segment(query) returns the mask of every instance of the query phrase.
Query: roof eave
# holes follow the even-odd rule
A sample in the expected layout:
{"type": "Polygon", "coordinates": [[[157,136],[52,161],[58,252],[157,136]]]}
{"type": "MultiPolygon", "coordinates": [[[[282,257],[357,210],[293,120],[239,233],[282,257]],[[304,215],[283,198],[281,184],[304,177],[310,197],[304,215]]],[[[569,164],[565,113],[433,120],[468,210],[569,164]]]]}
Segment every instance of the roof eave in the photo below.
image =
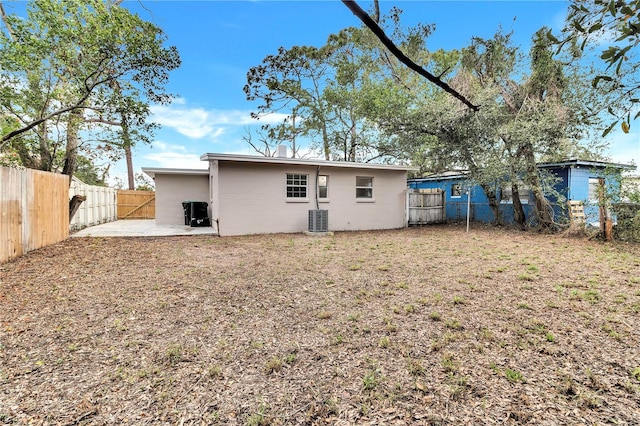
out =
{"type": "Polygon", "coordinates": [[[635,165],[628,164],[599,161],[575,160],[567,160],[569,161],[564,161],[548,163],[539,163],[536,167],[542,168],[565,167],[574,167],[578,166],[587,167],[597,167],[599,168],[612,167],[629,170],[637,169],[635,165]]]}
{"type": "Polygon", "coordinates": [[[303,159],[295,158],[273,157],[256,156],[229,154],[208,153],[201,156],[199,160],[206,161],[210,161],[214,160],[235,162],[256,163],[281,164],[331,167],[350,168],[356,168],[388,170],[409,171],[414,171],[419,169],[411,166],[392,165],[335,161],[330,161],[319,159],[303,159]]]}
{"type": "Polygon", "coordinates": [[[146,174],[153,179],[156,175],[160,174],[171,175],[175,174],[186,175],[209,175],[209,169],[193,169],[171,168],[141,167],[142,171],[146,174]]]}

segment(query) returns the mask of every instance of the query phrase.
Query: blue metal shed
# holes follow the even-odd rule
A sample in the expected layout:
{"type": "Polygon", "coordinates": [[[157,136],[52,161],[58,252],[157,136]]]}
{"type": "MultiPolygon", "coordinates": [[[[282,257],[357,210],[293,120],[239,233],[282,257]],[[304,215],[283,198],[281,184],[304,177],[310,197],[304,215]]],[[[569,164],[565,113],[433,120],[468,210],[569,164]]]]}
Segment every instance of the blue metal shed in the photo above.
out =
{"type": "MultiPolygon", "coordinates": [[[[605,184],[609,192],[618,191],[619,179],[611,179],[623,171],[635,167],[629,165],[605,162],[572,159],[566,161],[551,163],[541,163],[537,165],[541,172],[550,175],[555,182],[553,186],[555,194],[550,191],[547,198],[554,207],[556,220],[560,222],[568,220],[566,205],[567,200],[576,200],[584,203],[587,222],[598,222],[599,218],[598,203],[596,199],[598,178],[605,178],[605,184]]],[[[445,194],[445,208],[447,221],[466,221],[467,207],[470,195],[471,220],[486,223],[495,223],[495,217],[484,192],[480,186],[471,182],[466,171],[453,171],[408,180],[408,189],[442,189],[445,194]]],[[[513,205],[509,194],[496,184],[496,192],[500,200],[500,214],[504,224],[513,224],[513,205]]],[[[523,190],[520,198],[528,221],[532,219],[533,211],[533,197],[528,190],[523,190]]]]}
{"type": "MultiPolygon", "coordinates": [[[[596,224],[599,220],[598,189],[599,179],[603,178],[607,194],[620,194],[620,178],[623,171],[636,169],[634,165],[597,161],[590,161],[575,159],[560,162],[542,163],[538,164],[539,170],[545,170],[555,176],[557,180],[554,186],[555,191],[565,198],[562,201],[551,195],[547,197],[552,204],[558,205],[570,200],[581,201],[584,205],[584,211],[587,223],[596,224]]],[[[555,213],[562,215],[565,210],[563,209],[555,213]]]]}

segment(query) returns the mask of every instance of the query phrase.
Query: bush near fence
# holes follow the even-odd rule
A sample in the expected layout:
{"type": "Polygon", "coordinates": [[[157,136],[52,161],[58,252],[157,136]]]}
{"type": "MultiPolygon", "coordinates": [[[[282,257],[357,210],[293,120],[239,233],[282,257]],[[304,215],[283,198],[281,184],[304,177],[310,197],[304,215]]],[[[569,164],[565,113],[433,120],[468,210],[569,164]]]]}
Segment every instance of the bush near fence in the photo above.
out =
{"type": "Polygon", "coordinates": [[[617,203],[611,206],[617,217],[617,223],[614,229],[614,238],[623,241],[640,242],[640,203],[617,203]]]}
{"type": "Polygon", "coordinates": [[[69,219],[68,215],[69,193],[69,177],[65,175],[52,173],[29,169],[20,169],[0,167],[0,264],[14,259],[30,251],[65,240],[69,237],[69,219]]]}
{"type": "Polygon", "coordinates": [[[69,224],[70,231],[76,231],[88,227],[117,220],[117,190],[113,188],[90,185],[84,183],[78,179],[74,178],[69,189],[69,199],[75,195],[86,195],[86,199],[81,205],[69,224]]]}

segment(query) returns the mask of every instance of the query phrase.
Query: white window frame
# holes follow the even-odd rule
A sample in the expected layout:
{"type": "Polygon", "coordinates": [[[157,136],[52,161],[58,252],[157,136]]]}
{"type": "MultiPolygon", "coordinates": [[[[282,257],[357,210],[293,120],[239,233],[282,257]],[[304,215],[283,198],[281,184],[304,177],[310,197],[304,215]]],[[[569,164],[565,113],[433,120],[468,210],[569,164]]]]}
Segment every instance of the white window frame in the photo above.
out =
{"type": "Polygon", "coordinates": [[[374,200],[373,187],[374,189],[374,176],[356,176],[356,201],[361,202],[373,202],[374,200]],[[368,196],[359,196],[359,192],[366,189],[369,194],[368,196]],[[368,179],[368,183],[365,185],[358,185],[362,179],[368,179]]]}
{"type": "Polygon", "coordinates": [[[455,183],[451,185],[451,189],[450,196],[452,198],[462,198],[463,189],[461,184],[455,184],[455,183]],[[454,195],[454,189],[456,189],[457,188],[458,195],[454,195]]]}
{"type": "MultiPolygon", "coordinates": [[[[595,177],[589,177],[588,180],[588,191],[587,198],[590,203],[595,203],[596,205],[599,201],[598,193],[599,179],[601,178],[595,177]]],[[[606,187],[606,180],[604,183],[606,187]]]]}
{"type": "Polygon", "coordinates": [[[302,173],[286,173],[285,178],[285,193],[287,202],[309,202],[309,175],[302,173]],[[296,196],[297,190],[304,189],[304,197],[299,192],[296,196]],[[302,181],[304,177],[304,185],[302,181]],[[291,195],[290,194],[290,189],[292,190],[291,195]]]}
{"type": "Polygon", "coordinates": [[[318,183],[317,187],[318,195],[318,200],[321,202],[329,202],[329,176],[327,175],[318,175],[318,183]],[[325,194],[323,197],[321,194],[321,188],[325,188],[325,194]]]}

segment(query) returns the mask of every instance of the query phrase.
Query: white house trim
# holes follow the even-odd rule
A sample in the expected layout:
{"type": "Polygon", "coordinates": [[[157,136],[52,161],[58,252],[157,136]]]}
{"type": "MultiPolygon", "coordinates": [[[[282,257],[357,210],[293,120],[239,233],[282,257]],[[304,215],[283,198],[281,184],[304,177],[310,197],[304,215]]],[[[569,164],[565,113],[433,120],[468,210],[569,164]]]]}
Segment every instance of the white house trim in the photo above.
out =
{"type": "Polygon", "coordinates": [[[314,166],[367,169],[415,171],[419,168],[402,165],[394,165],[370,163],[344,162],[340,161],[329,161],[321,159],[307,159],[293,158],[273,157],[255,156],[231,154],[208,153],[201,156],[200,160],[205,161],[220,160],[238,162],[264,163],[279,164],[314,166]]]}

